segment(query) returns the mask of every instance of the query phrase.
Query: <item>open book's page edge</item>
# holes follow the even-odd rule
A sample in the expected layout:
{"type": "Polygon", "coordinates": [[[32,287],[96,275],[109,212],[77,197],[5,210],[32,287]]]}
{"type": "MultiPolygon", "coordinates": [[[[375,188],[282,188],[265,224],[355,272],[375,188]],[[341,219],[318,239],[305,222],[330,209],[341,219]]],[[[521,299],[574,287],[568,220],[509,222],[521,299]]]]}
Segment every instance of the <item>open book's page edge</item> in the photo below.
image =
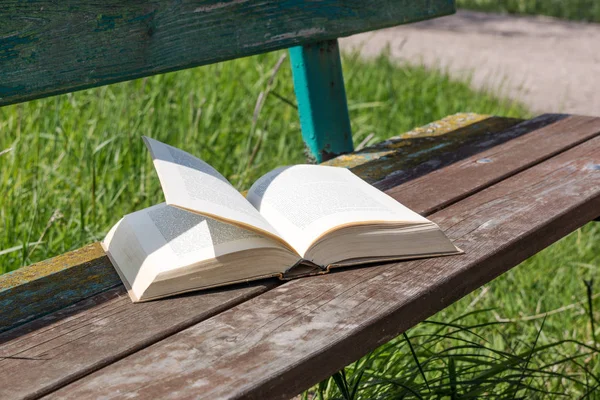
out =
{"type": "Polygon", "coordinates": [[[107,245],[102,240],[101,245],[111,264],[117,273],[121,280],[129,296],[134,303],[140,302],[140,299],[136,295],[133,290],[129,282],[124,275],[117,266],[116,260],[112,256],[109,250],[107,245]]]}
{"type": "Polygon", "coordinates": [[[346,262],[333,263],[325,267],[324,270],[314,273],[292,276],[286,276],[283,271],[280,273],[269,274],[246,278],[238,280],[228,281],[217,284],[198,287],[169,293],[164,295],[141,299],[137,297],[127,280],[116,265],[117,265],[104,242],[100,242],[102,247],[126,289],[129,296],[134,303],[138,303],[152,301],[187,293],[244,283],[248,283],[271,278],[277,278],[282,281],[285,281],[319,275],[327,274],[332,269],[363,265],[367,267],[371,264],[377,262],[387,262],[422,259],[464,254],[462,250],[457,247],[457,251],[431,254],[410,255],[404,256],[380,258],[372,258],[346,262]]]}
{"type": "Polygon", "coordinates": [[[462,250],[455,252],[417,255],[413,255],[401,257],[393,257],[385,260],[377,259],[373,259],[370,261],[362,261],[352,264],[346,264],[342,265],[338,264],[330,264],[322,271],[307,274],[288,277],[284,276],[284,273],[269,274],[237,280],[224,282],[217,284],[199,287],[170,293],[163,296],[157,296],[149,298],[133,300],[136,302],[147,302],[191,292],[202,291],[210,289],[238,284],[254,282],[271,278],[277,278],[281,281],[287,281],[302,278],[312,277],[329,273],[333,269],[354,266],[364,265],[369,268],[369,264],[377,262],[389,262],[407,260],[414,260],[427,258],[431,258],[464,254],[462,250]]]}
{"type": "Polygon", "coordinates": [[[425,253],[400,256],[378,257],[372,257],[357,259],[336,262],[327,266],[327,270],[332,269],[363,265],[367,267],[371,264],[381,262],[389,262],[398,261],[415,260],[433,258],[457,255],[463,255],[464,251],[455,246],[457,250],[450,252],[425,253]]]}
{"type": "Polygon", "coordinates": [[[343,224],[333,227],[316,237],[307,247],[306,252],[308,252],[318,241],[323,240],[327,240],[327,236],[333,233],[346,228],[367,226],[376,225],[380,226],[384,225],[395,226],[409,227],[428,226],[435,226],[438,230],[442,230],[434,222],[427,220],[427,222],[403,221],[394,221],[374,220],[372,221],[361,221],[352,223],[352,222],[343,224]]]}
{"type": "Polygon", "coordinates": [[[261,280],[272,278],[277,278],[281,279],[283,272],[279,273],[269,274],[252,277],[230,281],[220,283],[211,285],[201,286],[195,288],[178,291],[171,292],[168,294],[135,300],[133,302],[146,302],[170,297],[183,294],[188,293],[222,287],[245,283],[249,283],[261,280]]]}

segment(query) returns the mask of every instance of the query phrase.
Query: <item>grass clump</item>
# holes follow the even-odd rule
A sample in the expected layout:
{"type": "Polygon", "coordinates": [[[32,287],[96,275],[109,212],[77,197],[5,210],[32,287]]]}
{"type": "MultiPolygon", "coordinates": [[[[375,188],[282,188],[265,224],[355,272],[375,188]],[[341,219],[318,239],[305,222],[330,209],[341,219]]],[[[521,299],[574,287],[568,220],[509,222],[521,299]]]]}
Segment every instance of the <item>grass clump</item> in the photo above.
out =
{"type": "Polygon", "coordinates": [[[500,12],[514,14],[541,15],[549,16],[563,19],[592,22],[600,23],[600,1],[596,0],[457,0],[457,7],[489,12],[500,12]]]}
{"type": "Polygon", "coordinates": [[[597,357],[599,349],[592,345],[572,340],[559,340],[546,344],[541,343],[545,319],[541,320],[539,329],[531,342],[520,342],[506,336],[502,348],[486,338],[490,336],[504,336],[504,329],[513,322],[470,323],[474,316],[489,314],[489,310],[480,310],[459,317],[447,323],[431,320],[422,323],[412,330],[410,336],[406,334],[388,343],[302,395],[303,399],[447,399],[469,399],[490,398],[499,399],[584,398],[595,395],[599,382],[595,364],[589,361],[597,357]]]}

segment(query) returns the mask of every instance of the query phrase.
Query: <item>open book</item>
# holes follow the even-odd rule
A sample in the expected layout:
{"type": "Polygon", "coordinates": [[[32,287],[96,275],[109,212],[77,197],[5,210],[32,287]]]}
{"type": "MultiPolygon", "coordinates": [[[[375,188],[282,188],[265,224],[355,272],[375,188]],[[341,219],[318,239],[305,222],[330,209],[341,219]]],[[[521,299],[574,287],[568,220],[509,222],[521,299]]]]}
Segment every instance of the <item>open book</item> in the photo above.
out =
{"type": "Polygon", "coordinates": [[[436,225],[365,182],[347,169],[327,166],[303,165],[277,168],[258,179],[244,197],[220,174],[208,164],[186,152],[147,137],[143,139],[149,149],[167,202],[125,216],[110,230],[102,244],[134,302],[149,300],[189,291],[272,277],[284,279],[326,273],[332,268],[382,261],[456,254],[460,252],[436,225]]]}

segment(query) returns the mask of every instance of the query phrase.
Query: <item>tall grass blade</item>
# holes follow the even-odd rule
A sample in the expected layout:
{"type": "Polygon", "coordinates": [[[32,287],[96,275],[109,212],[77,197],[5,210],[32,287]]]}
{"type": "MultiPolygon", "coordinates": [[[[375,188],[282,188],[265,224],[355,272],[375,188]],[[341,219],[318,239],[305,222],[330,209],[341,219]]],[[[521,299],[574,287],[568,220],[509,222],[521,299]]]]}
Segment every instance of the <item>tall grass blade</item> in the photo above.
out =
{"type": "Polygon", "coordinates": [[[594,281],[593,278],[589,280],[583,280],[586,286],[586,290],[588,306],[588,313],[590,324],[592,337],[594,342],[595,346],[597,346],[597,341],[595,332],[595,328],[593,308],[593,283],[594,281]]]}
{"type": "Polygon", "coordinates": [[[426,385],[428,390],[431,391],[427,378],[425,374],[417,356],[416,352],[415,352],[411,342],[406,333],[402,333],[403,336],[408,345],[413,358],[424,381],[426,385]]]}

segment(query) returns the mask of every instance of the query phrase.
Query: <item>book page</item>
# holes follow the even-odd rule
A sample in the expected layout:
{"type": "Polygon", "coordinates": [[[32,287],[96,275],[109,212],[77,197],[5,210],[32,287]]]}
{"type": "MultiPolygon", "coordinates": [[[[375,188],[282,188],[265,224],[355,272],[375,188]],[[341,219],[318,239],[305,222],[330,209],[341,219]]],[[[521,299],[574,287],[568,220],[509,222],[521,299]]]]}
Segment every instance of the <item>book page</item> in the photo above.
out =
{"type": "Polygon", "coordinates": [[[145,142],[151,153],[154,165],[164,193],[167,204],[244,227],[255,230],[281,240],[280,234],[264,218],[224,177],[208,164],[184,151],[150,138],[144,137],[145,142]]]}
{"type": "MultiPolygon", "coordinates": [[[[134,292],[140,295],[158,274],[179,269],[207,260],[215,259],[228,254],[253,249],[265,249],[269,248],[289,250],[277,241],[246,229],[161,203],[161,204],[126,215],[111,231],[104,241],[103,246],[117,266],[121,276],[126,279],[134,292]]],[[[282,271],[287,266],[283,265],[279,267],[282,271]]]]}
{"type": "Polygon", "coordinates": [[[260,178],[248,192],[248,199],[302,257],[312,243],[329,231],[343,226],[376,223],[384,223],[429,224],[428,220],[399,203],[395,200],[367,183],[345,168],[311,165],[299,165],[279,168],[260,178]]]}

